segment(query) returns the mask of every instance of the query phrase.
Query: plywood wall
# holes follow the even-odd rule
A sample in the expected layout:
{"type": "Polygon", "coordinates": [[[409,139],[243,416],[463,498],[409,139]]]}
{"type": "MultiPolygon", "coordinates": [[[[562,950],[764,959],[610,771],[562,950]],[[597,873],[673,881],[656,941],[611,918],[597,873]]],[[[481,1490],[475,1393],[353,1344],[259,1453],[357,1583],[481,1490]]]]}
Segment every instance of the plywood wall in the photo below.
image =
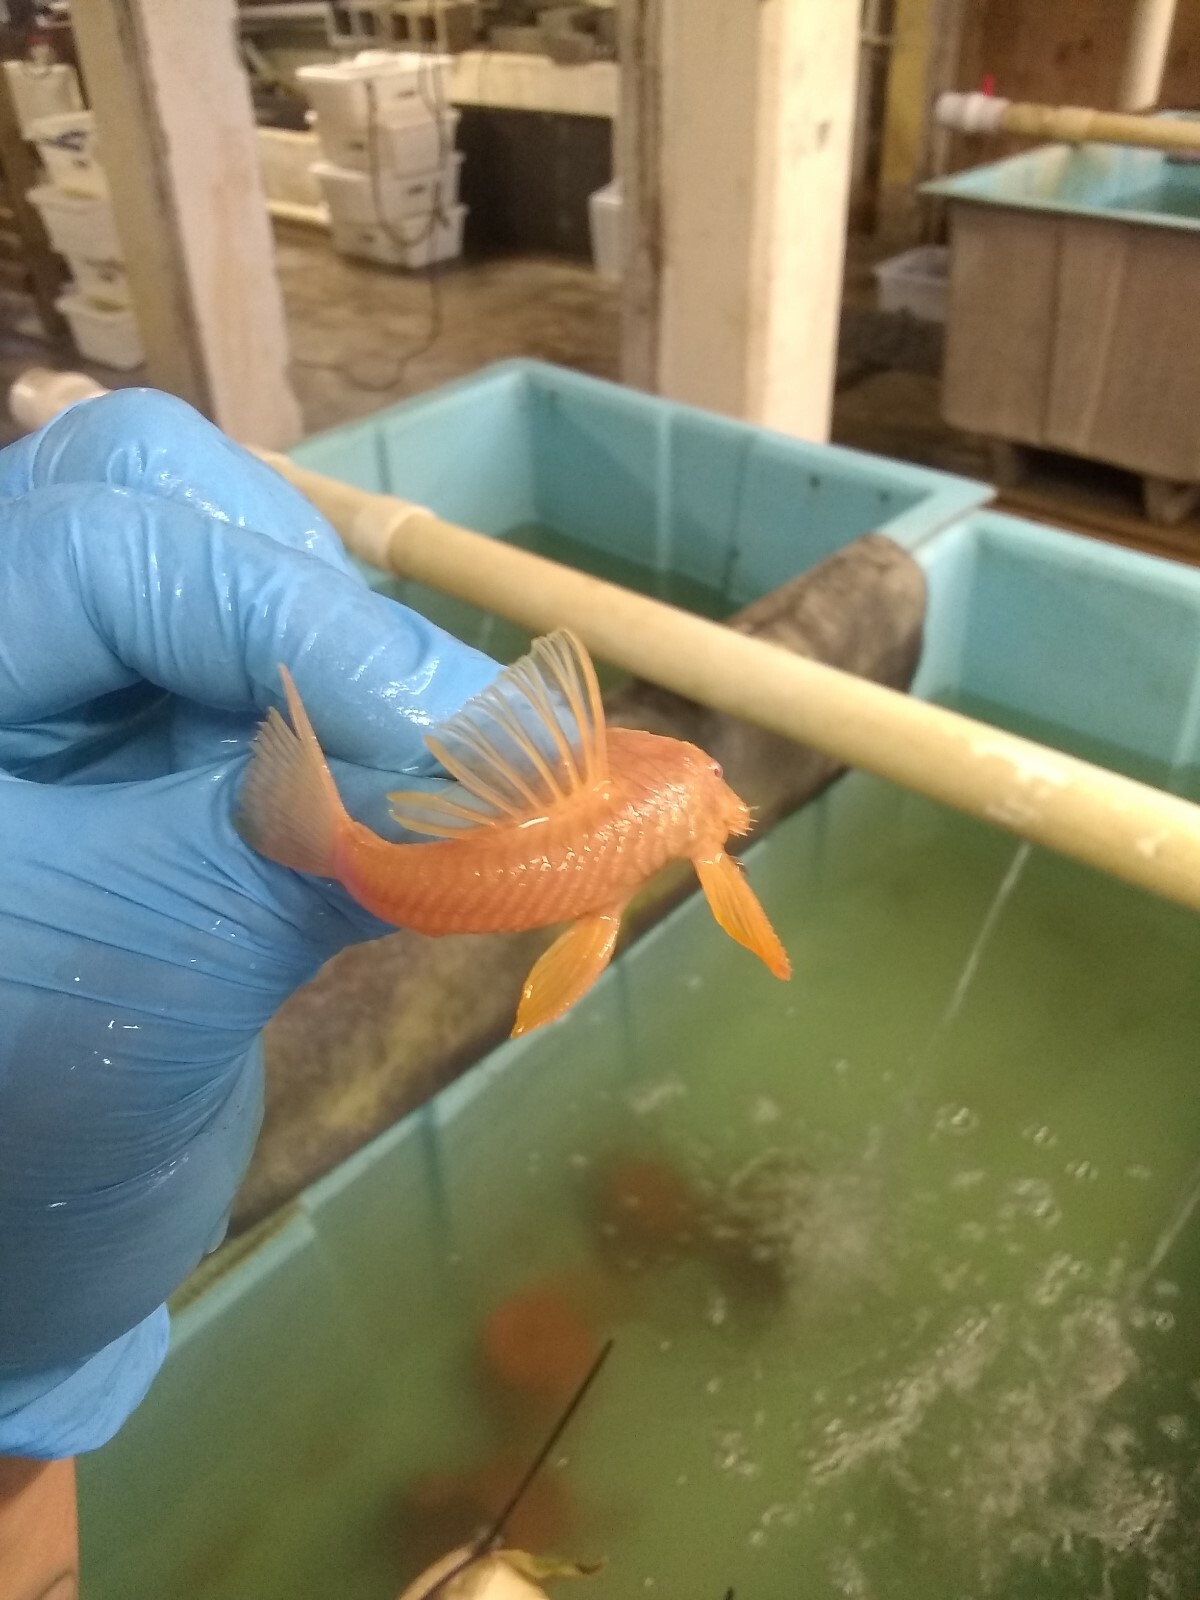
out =
{"type": "MultiPolygon", "coordinates": [[[[962,9],[962,39],[954,81],[938,86],[966,90],[979,88],[990,74],[995,94],[1014,100],[1115,109],[1129,35],[1134,0],[957,0],[962,9]]],[[[1200,109],[1200,0],[1179,0],[1163,87],[1163,107],[1200,109]]],[[[994,161],[1029,148],[1027,140],[943,135],[933,141],[931,165],[943,173],[994,161]]]]}
{"type": "MultiPolygon", "coordinates": [[[[959,87],[977,88],[984,72],[995,76],[995,93],[1013,99],[1115,108],[1133,8],[1132,0],[965,0],[968,16],[959,87]]],[[[1200,107],[1200,0],[1179,0],[1163,94],[1164,104],[1200,107]]]]}

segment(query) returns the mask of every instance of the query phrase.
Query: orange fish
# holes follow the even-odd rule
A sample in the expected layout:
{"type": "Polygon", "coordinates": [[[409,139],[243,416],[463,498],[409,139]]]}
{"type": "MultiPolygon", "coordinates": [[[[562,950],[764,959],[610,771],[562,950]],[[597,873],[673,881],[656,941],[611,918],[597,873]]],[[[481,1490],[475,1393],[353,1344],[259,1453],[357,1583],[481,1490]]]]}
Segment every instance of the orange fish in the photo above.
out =
{"type": "Polygon", "coordinates": [[[791,975],[789,958],[725,842],[750,830],[750,810],[724,782],[720,766],[691,744],[641,731],[607,728],[594,668],[583,645],[562,630],[535,642],[530,653],[425,740],[429,750],[458,783],[437,794],[401,793],[389,795],[396,823],[439,843],[389,843],[347,814],[290,676],[281,669],[292,727],[273,708],[263,723],[242,791],[239,827],[254,849],[287,867],[337,881],[363,906],[386,923],[428,935],[513,932],[572,923],[534,965],[525,984],[513,1033],[514,1037],[562,1016],[596,981],[612,957],[623,911],[634,894],[673,860],[691,860],[717,923],[783,980],[791,975]]]}

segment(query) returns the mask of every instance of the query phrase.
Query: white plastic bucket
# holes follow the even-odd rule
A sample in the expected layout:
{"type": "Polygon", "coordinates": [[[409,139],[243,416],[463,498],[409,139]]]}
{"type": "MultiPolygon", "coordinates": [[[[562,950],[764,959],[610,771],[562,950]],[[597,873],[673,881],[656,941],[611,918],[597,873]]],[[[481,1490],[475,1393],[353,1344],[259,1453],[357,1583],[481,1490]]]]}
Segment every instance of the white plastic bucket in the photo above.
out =
{"type": "Polygon", "coordinates": [[[95,260],[121,261],[123,257],[115,226],[112,206],[107,198],[72,194],[50,185],[43,185],[29,191],[28,197],[41,216],[53,249],[66,257],[80,256],[95,260]]]}
{"type": "Polygon", "coordinates": [[[430,116],[432,108],[445,103],[450,57],[431,53],[368,51],[344,63],[305,66],[297,69],[296,78],[320,121],[349,130],[366,128],[371,114],[371,96],[374,100],[374,116],[382,123],[396,123],[430,116]]]}
{"type": "MultiPolygon", "coordinates": [[[[454,148],[460,116],[459,112],[452,110],[437,119],[429,115],[424,120],[395,125],[377,124],[373,131],[374,159],[379,171],[400,177],[420,175],[437,169],[447,153],[454,148]]],[[[318,119],[316,127],[324,157],[333,166],[369,172],[372,162],[372,149],[367,128],[349,128],[318,119]]]]}
{"type": "Polygon", "coordinates": [[[131,305],[131,294],[123,262],[93,258],[86,255],[68,255],[66,259],[76,288],[83,297],[94,305],[122,309],[131,305]]]}
{"type": "Polygon", "coordinates": [[[380,172],[377,186],[368,173],[323,162],[315,164],[312,170],[320,185],[333,222],[372,224],[383,218],[401,218],[428,214],[436,208],[449,208],[457,205],[463,154],[454,152],[442,168],[412,176],[380,172]],[[376,205],[376,186],[380,205],[376,205]]]}
{"type": "Polygon", "coordinates": [[[77,292],[69,292],[59,297],[56,303],[70,325],[73,337],[81,355],[90,360],[117,370],[130,370],[143,364],[145,357],[134,314],[131,309],[117,309],[94,305],[77,292]]]}
{"type": "Polygon", "coordinates": [[[461,255],[467,206],[460,204],[452,209],[446,219],[431,226],[429,217],[406,218],[389,228],[380,223],[332,222],[333,245],[343,254],[414,271],[461,255]]]}
{"type": "Polygon", "coordinates": [[[91,111],[82,110],[36,119],[30,124],[29,135],[53,183],[64,192],[95,196],[106,196],[108,192],[106,178],[101,164],[93,117],[91,111]]]}
{"type": "Polygon", "coordinates": [[[3,64],[22,137],[29,139],[31,124],[38,119],[78,112],[83,106],[78,75],[72,66],[61,63],[40,63],[22,60],[8,60],[3,64]]]}
{"type": "Polygon", "coordinates": [[[607,279],[618,280],[622,274],[624,247],[624,209],[622,189],[618,179],[589,196],[589,219],[594,265],[599,275],[607,279]]]}
{"type": "Polygon", "coordinates": [[[949,252],[941,246],[916,247],[884,262],[875,268],[881,310],[885,312],[906,312],[923,321],[945,323],[947,313],[949,252]]]}

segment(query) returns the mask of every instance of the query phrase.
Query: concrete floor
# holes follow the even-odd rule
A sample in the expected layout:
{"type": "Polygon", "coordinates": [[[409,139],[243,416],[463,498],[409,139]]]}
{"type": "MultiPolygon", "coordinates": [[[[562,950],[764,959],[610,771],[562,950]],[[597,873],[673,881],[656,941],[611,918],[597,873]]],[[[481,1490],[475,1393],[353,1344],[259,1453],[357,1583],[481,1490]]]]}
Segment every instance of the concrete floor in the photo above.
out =
{"type": "MultiPolygon", "coordinates": [[[[427,280],[340,258],[322,230],[277,225],[277,257],[294,352],[292,375],[308,433],[325,430],[513,355],[534,356],[610,379],[618,376],[618,294],[583,264],[528,256],[453,264],[427,280]]],[[[992,470],[985,445],[947,428],[940,418],[941,329],[878,313],[873,272],[880,250],[872,238],[852,236],[848,247],[833,426],[834,441],[873,453],[988,480],[992,470]]],[[[1033,493],[1009,491],[1008,504],[1023,513],[1186,560],[1200,561],[1200,514],[1167,536],[1144,521],[1136,478],[1083,464],[1042,462],[1033,493]]],[[[32,363],[87,370],[109,387],[144,381],[141,373],[121,374],[82,363],[70,348],[55,351],[21,332],[15,306],[0,299],[0,384],[5,392],[17,374],[32,363]]],[[[16,434],[0,402],[0,445],[16,434]]]]}
{"type": "MultiPolygon", "coordinates": [[[[277,258],[292,342],[292,380],[302,407],[306,433],[318,432],[442,384],[492,362],[516,356],[538,357],[602,377],[617,377],[618,292],[586,266],[555,259],[524,256],[455,265],[430,278],[402,274],[339,257],[322,231],[282,225],[277,228],[277,258]]],[[[56,350],[21,330],[16,310],[0,306],[0,383],[4,396],[19,373],[32,364],[87,371],[108,388],[146,381],[142,372],[119,373],[81,361],[70,348],[56,350]]],[[[4,406],[0,415],[0,444],[17,436],[4,406]]]]}

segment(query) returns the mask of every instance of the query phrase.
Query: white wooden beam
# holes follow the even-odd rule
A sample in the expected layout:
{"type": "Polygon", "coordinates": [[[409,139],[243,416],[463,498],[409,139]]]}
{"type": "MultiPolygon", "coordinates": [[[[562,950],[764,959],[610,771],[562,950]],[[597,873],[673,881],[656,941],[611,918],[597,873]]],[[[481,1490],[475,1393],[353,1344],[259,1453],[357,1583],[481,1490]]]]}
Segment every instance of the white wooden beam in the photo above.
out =
{"type": "Polygon", "coordinates": [[[189,400],[235,439],[284,449],[302,432],[299,407],[288,381],[288,341],[258,152],[249,86],[236,53],[234,0],[85,0],[73,7],[72,20],[81,65],[86,79],[152,384],[189,400]]]}
{"type": "Polygon", "coordinates": [[[858,6],[845,0],[626,0],[622,16],[622,100],[618,134],[627,208],[627,249],[623,311],[623,370],[626,381],[660,394],[816,440],[828,437],[836,359],[857,76],[858,6]]]}

